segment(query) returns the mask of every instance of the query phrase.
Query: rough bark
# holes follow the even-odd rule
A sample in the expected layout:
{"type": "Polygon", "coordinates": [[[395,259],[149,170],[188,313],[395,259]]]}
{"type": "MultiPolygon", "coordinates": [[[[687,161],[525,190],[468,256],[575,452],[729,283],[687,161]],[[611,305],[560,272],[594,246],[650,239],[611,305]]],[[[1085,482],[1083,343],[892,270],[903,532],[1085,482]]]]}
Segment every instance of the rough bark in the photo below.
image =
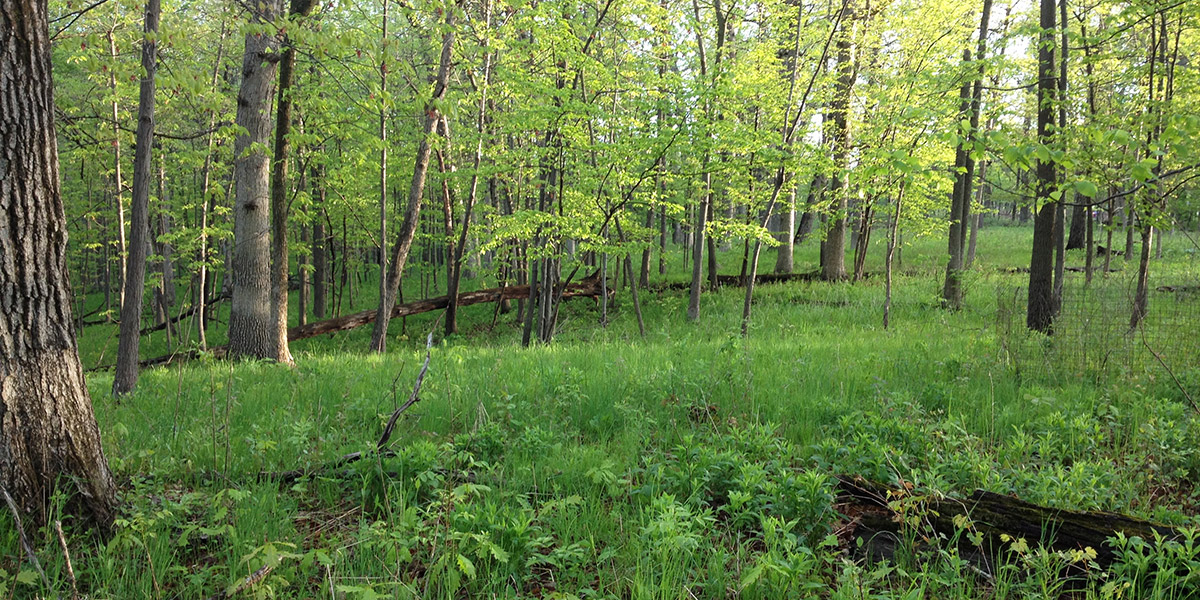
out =
{"type": "MultiPolygon", "coordinates": [[[[242,130],[234,140],[235,171],[234,240],[229,271],[232,282],[232,296],[229,326],[229,348],[232,355],[279,360],[281,346],[273,308],[272,293],[269,198],[270,160],[263,150],[269,142],[271,102],[277,68],[278,40],[273,36],[260,33],[247,33],[245,41],[241,86],[238,93],[236,123],[242,130]]],[[[265,0],[256,4],[251,19],[255,23],[269,22],[279,14],[279,0],[265,0]]]]}
{"type": "Polygon", "coordinates": [[[149,229],[149,202],[155,110],[156,41],[160,14],[160,0],[148,0],[145,9],[145,34],[142,50],[142,66],[145,72],[140,84],[139,107],[134,166],[130,245],[126,263],[117,360],[112,391],[115,396],[127,394],[135,388],[138,376],[140,325],[143,303],[149,229]]]}
{"type": "Polygon", "coordinates": [[[78,356],[71,318],[71,291],[67,276],[66,247],[67,233],[59,180],[46,4],[35,0],[6,0],[0,4],[0,144],[0,486],[12,496],[21,511],[38,525],[46,523],[55,486],[61,484],[86,515],[103,527],[112,521],[115,503],[115,485],[106,461],[78,356]]]}
{"type": "Polygon", "coordinates": [[[414,169],[403,220],[392,250],[385,288],[381,297],[370,345],[370,351],[385,352],[388,326],[399,289],[404,268],[419,221],[420,210],[431,153],[430,139],[441,116],[439,107],[446,94],[452,61],[452,50],[455,36],[453,22],[454,10],[447,10],[445,14],[446,31],[443,36],[439,67],[432,97],[425,107],[424,124],[414,163],[414,169]]]}

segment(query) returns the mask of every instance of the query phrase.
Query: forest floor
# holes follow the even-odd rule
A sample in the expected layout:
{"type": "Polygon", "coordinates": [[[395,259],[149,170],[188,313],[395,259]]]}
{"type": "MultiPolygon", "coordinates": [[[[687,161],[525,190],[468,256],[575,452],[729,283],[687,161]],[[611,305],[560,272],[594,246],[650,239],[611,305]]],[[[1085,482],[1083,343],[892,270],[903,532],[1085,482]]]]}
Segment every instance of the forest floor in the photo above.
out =
{"type": "MultiPolygon", "coordinates": [[[[686,291],[643,292],[647,336],[640,338],[628,295],[619,291],[604,328],[592,300],[568,301],[553,345],[523,349],[512,312],[492,325],[493,305],[464,308],[462,333],[442,340],[436,312],[394,323],[389,354],[368,356],[366,329],[294,343],[297,367],[204,359],[143,373],[136,393],[116,404],[110,397],[111,373],[95,372],[88,379],[108,457],[122,486],[126,510],[111,538],[96,540],[63,518],[79,591],[90,598],[206,598],[230,590],[264,567],[270,571],[237,596],[289,598],[988,598],[1054,597],[1193,598],[1200,594],[1200,421],[1185,396],[1200,396],[1200,360],[1183,345],[1167,356],[1174,378],[1155,363],[1113,360],[1098,368],[1061,363],[1053,341],[1005,326],[1002,307],[1029,276],[1011,271],[1028,264],[1029,228],[989,227],[981,232],[979,257],[967,279],[967,304],[956,313],[938,307],[945,241],[925,238],[905,248],[895,285],[891,330],[882,329],[883,276],[853,284],[797,283],[759,286],[749,336],[739,335],[743,289],[725,289],[703,296],[700,324],[685,321],[686,291]],[[966,495],[979,488],[1056,508],[1121,512],[1184,528],[1184,541],[1114,540],[1119,561],[1105,570],[1090,564],[1087,555],[1049,551],[1036,540],[1011,540],[1003,565],[983,570],[927,527],[915,500],[899,551],[886,562],[872,561],[842,534],[850,519],[834,503],[838,475],[859,476],[909,489],[912,498],[966,495]],[[387,454],[371,452],[389,415],[408,397],[425,356],[425,334],[436,333],[420,401],[400,419],[387,454]],[[366,460],[337,466],[338,456],[365,450],[366,460]],[[315,472],[296,479],[275,476],[299,468],[315,472]]],[[[5,514],[0,517],[0,597],[51,596],[21,557],[15,529],[5,514]]],[[[1152,264],[1153,285],[1200,284],[1200,257],[1190,240],[1168,238],[1163,259],[1152,264]]],[[[60,539],[50,529],[29,533],[56,594],[71,595],[60,539]]],[[[112,327],[93,326],[80,337],[85,367],[112,361],[112,327]]],[[[1127,289],[1135,265],[1114,256],[1115,272],[1093,284],[1127,289]]],[[[673,252],[667,274],[651,281],[684,280],[681,254],[673,252]]],[[[811,242],[796,251],[798,272],[816,264],[811,242]]],[[[867,271],[881,272],[882,243],[875,243],[867,271]]],[[[740,267],[740,247],[724,258],[724,273],[740,267]]],[[[142,353],[154,357],[166,344],[156,333],[142,353]]],[[[1200,331],[1177,331],[1197,351],[1200,331]]],[[[1082,266],[1083,253],[1070,251],[1068,265],[1082,266]]],[[[1128,359],[1139,347],[1127,346],[1113,352],[1128,359]]]]}

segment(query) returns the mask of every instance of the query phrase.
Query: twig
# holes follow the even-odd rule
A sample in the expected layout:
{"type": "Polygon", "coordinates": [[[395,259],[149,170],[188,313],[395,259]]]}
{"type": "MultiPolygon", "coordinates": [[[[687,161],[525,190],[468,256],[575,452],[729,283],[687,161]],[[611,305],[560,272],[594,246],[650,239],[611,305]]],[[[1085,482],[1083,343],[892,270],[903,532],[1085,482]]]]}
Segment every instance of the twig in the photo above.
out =
{"type": "Polygon", "coordinates": [[[3,485],[0,485],[0,491],[12,514],[17,531],[20,543],[25,551],[30,562],[33,566],[40,576],[47,590],[52,592],[52,587],[33,550],[29,543],[21,521],[19,509],[7,490],[3,485]]]}
{"type": "Polygon", "coordinates": [[[210,597],[208,600],[225,600],[233,597],[245,589],[263,580],[277,566],[274,564],[267,564],[248,576],[235,586],[220,592],[210,597]]]}
{"type": "Polygon", "coordinates": [[[409,399],[402,405],[393,412],[376,446],[377,451],[384,448],[391,436],[399,416],[420,399],[418,395],[428,368],[430,360],[433,337],[432,330],[427,336],[426,356],[409,399]]]}
{"type": "Polygon", "coordinates": [[[56,531],[63,553],[67,571],[68,581],[71,587],[71,596],[72,600],[78,600],[79,595],[76,583],[76,578],[69,550],[60,521],[56,519],[55,524],[56,531]]]}
{"type": "MultiPolygon", "coordinates": [[[[392,435],[399,417],[409,408],[420,400],[419,393],[430,362],[433,339],[433,330],[427,335],[426,356],[417,378],[412,392],[408,400],[394,411],[388,421],[380,438],[376,443],[375,451],[382,452],[386,446],[392,435]]],[[[278,478],[284,482],[291,482],[315,471],[313,470],[298,469],[277,473],[260,473],[259,478],[278,478]]],[[[364,455],[360,450],[342,456],[328,468],[339,468],[362,459],[364,455]]],[[[437,321],[432,328],[437,329],[437,321]]]]}
{"type": "Polygon", "coordinates": [[[1184,396],[1196,413],[1200,415],[1200,407],[1183,384],[1182,384],[1173,371],[1159,354],[1149,345],[1146,339],[1145,328],[1142,326],[1140,337],[1143,345],[1155,358],[1164,369],[1170,375],[1176,386],[1184,396]]]}

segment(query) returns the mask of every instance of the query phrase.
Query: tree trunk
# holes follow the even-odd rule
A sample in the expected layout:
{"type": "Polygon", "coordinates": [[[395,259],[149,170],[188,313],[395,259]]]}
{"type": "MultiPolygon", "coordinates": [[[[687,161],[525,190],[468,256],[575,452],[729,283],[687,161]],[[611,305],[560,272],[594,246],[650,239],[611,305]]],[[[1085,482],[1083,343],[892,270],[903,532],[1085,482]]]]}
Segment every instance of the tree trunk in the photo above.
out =
{"type": "Polygon", "coordinates": [[[1072,209],[1072,214],[1069,232],[1066,244],[1066,250],[1083,248],[1085,244],[1086,231],[1088,207],[1084,206],[1083,202],[1077,202],[1072,209]]]}
{"type": "Polygon", "coordinates": [[[443,36],[439,67],[434,92],[425,109],[425,121],[414,164],[414,170],[403,221],[394,244],[385,288],[381,296],[369,349],[376,352],[385,352],[387,333],[392,308],[395,304],[404,268],[418,224],[425,182],[430,160],[431,148],[429,141],[441,116],[439,107],[446,94],[451,66],[454,37],[453,10],[447,10],[445,14],[446,31],[443,36]]]}
{"type": "MultiPolygon", "coordinates": [[[[949,258],[943,292],[943,299],[949,309],[957,310],[961,308],[963,297],[962,272],[964,268],[967,242],[971,217],[970,213],[973,196],[975,161],[972,154],[977,136],[982,100],[982,88],[988,32],[992,0],[983,0],[975,59],[979,64],[973,84],[964,82],[960,91],[964,109],[968,114],[969,127],[964,140],[958,149],[957,162],[963,169],[955,173],[956,177],[952,202],[949,242],[949,258]],[[969,88],[971,92],[969,98],[966,92],[969,88]]],[[[969,60],[972,55],[965,49],[963,57],[969,60]]]]}
{"type": "MultiPolygon", "coordinates": [[[[1036,168],[1037,180],[1036,195],[1040,206],[1035,219],[1027,303],[1027,328],[1050,334],[1054,312],[1053,289],[1054,230],[1058,209],[1050,194],[1056,190],[1056,171],[1054,162],[1038,160],[1036,168]]],[[[1056,136],[1051,132],[1054,125],[1054,99],[1056,92],[1056,78],[1054,70],[1055,42],[1053,32],[1056,20],[1055,0],[1040,0],[1040,19],[1041,31],[1038,47],[1038,142],[1047,146],[1052,146],[1056,136]]]]}
{"type": "Polygon", "coordinates": [[[55,486],[61,482],[74,503],[97,524],[105,527],[114,519],[115,485],[106,461],[79,359],[72,324],[66,257],[67,232],[59,179],[46,3],[33,0],[5,0],[0,9],[0,88],[0,257],[0,338],[0,487],[12,497],[22,513],[40,526],[48,521],[55,486]]]}
{"type": "Polygon", "coordinates": [[[833,162],[838,170],[832,179],[829,192],[833,197],[832,213],[829,218],[833,221],[827,233],[823,247],[822,269],[823,279],[827,281],[841,281],[846,279],[845,252],[847,228],[848,198],[846,175],[849,169],[848,159],[851,136],[849,125],[850,98],[855,76],[853,62],[852,23],[854,19],[855,9],[852,1],[847,1],[843,8],[840,34],[836,43],[837,52],[836,65],[837,80],[829,111],[832,117],[833,162]]]}
{"type": "MultiPolygon", "coordinates": [[[[472,174],[463,216],[459,242],[454,248],[447,290],[448,303],[446,311],[445,333],[449,335],[457,332],[457,302],[462,274],[462,261],[472,217],[473,209],[478,199],[479,173],[482,164],[484,138],[487,132],[488,89],[490,84],[492,55],[485,37],[482,43],[484,54],[483,74],[476,119],[476,130],[478,137],[472,163],[472,174]]],[[[484,13],[484,25],[490,32],[491,24],[491,0],[485,0],[483,9],[484,13]]]]}
{"type": "MultiPolygon", "coordinates": [[[[271,358],[283,364],[294,364],[288,342],[289,292],[289,250],[287,226],[290,184],[289,179],[289,166],[291,151],[290,135],[293,109],[292,92],[296,58],[296,52],[289,37],[285,35],[283,42],[285,48],[280,61],[272,178],[270,194],[271,208],[271,324],[269,338],[271,358]]],[[[313,8],[315,0],[291,0],[289,12],[292,17],[305,17],[313,8]]]]}
{"type": "Polygon", "coordinates": [[[775,272],[779,274],[786,274],[791,273],[794,267],[793,260],[794,255],[796,202],[797,194],[793,184],[788,193],[788,199],[786,205],[778,214],[779,224],[777,238],[780,243],[777,252],[775,267],[775,272]]]}
{"type": "MultiPolygon", "coordinates": [[[[244,132],[237,135],[234,142],[235,172],[234,239],[231,264],[232,296],[229,326],[229,346],[231,355],[290,361],[290,355],[286,355],[286,340],[281,344],[272,291],[269,197],[270,161],[262,149],[267,146],[271,129],[270,109],[277,66],[278,44],[274,35],[247,33],[245,43],[241,86],[238,94],[236,123],[244,132]]],[[[270,22],[279,14],[279,0],[265,0],[256,4],[251,20],[256,23],[270,22]]]]}
{"type": "Polygon", "coordinates": [[[107,39],[109,43],[110,57],[113,64],[109,67],[109,90],[112,95],[110,104],[111,112],[111,124],[113,139],[112,143],[113,153],[113,196],[117,217],[118,253],[117,257],[119,266],[118,275],[119,305],[124,305],[124,284],[126,276],[126,256],[127,250],[123,196],[123,186],[119,110],[117,84],[115,64],[117,60],[117,50],[114,33],[115,26],[107,32],[107,39]]]}
{"type": "Polygon", "coordinates": [[[145,74],[140,85],[138,127],[137,126],[133,185],[131,243],[126,263],[117,360],[112,390],[115,397],[127,394],[135,388],[138,376],[140,318],[142,314],[149,228],[149,193],[154,127],[156,56],[156,40],[160,14],[160,0],[148,0],[145,9],[145,36],[142,49],[142,64],[145,74]]]}

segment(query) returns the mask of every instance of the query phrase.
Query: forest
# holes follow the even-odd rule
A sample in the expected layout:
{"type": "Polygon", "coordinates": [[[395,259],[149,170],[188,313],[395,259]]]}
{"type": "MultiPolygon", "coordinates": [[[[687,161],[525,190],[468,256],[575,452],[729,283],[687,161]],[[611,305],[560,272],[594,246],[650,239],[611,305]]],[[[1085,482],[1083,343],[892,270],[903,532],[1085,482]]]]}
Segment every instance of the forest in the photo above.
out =
{"type": "Polygon", "coordinates": [[[0,0],[0,598],[283,598],[828,599],[1197,598],[1200,590],[1200,104],[1200,2],[1177,0],[0,0]]]}

